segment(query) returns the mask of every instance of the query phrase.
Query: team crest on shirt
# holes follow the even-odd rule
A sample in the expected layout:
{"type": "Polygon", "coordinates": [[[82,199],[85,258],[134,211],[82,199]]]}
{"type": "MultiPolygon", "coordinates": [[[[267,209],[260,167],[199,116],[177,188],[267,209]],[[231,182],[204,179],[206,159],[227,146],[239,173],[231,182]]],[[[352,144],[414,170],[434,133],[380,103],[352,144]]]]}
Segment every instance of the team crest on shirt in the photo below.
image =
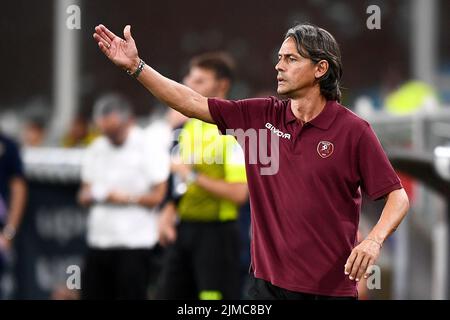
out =
{"type": "Polygon", "coordinates": [[[334,150],[334,144],[328,141],[320,141],[317,146],[317,151],[320,157],[324,158],[328,158],[332,154],[334,150]]]}

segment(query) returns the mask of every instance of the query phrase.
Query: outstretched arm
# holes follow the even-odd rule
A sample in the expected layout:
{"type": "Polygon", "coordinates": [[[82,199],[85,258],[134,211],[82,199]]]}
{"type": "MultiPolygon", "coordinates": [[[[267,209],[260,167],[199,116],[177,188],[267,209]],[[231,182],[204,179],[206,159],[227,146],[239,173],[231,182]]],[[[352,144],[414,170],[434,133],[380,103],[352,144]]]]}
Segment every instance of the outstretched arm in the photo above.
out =
{"type": "MultiPolygon", "coordinates": [[[[159,100],[165,104],[187,116],[199,119],[210,123],[214,123],[208,108],[207,98],[199,94],[187,87],[163,76],[146,64],[137,80],[145,87],[159,100]]],[[[139,67],[140,60],[135,42],[131,35],[131,28],[128,24],[124,30],[124,39],[117,36],[109,30],[104,25],[100,25],[95,28],[94,38],[98,43],[99,48],[113,63],[125,70],[129,70],[133,72],[139,67]]]]}

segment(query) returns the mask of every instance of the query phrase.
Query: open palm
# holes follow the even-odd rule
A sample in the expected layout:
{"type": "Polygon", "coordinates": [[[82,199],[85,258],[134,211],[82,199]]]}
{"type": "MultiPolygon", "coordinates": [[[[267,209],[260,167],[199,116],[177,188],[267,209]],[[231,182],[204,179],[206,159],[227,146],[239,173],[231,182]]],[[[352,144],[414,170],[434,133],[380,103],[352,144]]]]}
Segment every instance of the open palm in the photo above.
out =
{"type": "Polygon", "coordinates": [[[124,39],[117,36],[103,25],[95,26],[95,32],[93,36],[102,52],[116,65],[126,70],[135,70],[139,63],[138,51],[134,40],[131,35],[131,28],[128,24],[124,29],[124,39]]]}

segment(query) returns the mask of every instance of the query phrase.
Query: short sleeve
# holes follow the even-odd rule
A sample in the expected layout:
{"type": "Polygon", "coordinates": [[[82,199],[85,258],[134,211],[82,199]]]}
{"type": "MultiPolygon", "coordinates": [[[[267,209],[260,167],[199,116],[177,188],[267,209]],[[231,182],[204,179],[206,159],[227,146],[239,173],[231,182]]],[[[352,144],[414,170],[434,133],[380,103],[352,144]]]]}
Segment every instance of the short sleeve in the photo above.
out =
{"type": "Polygon", "coordinates": [[[229,136],[225,137],[226,148],[225,159],[224,163],[225,181],[229,182],[233,182],[244,183],[247,181],[246,177],[245,164],[245,160],[244,153],[241,147],[233,137],[229,136]]]}
{"type": "Polygon", "coordinates": [[[361,189],[373,200],[377,200],[395,190],[403,188],[398,176],[389,161],[387,156],[384,151],[379,140],[371,127],[367,125],[360,138],[358,144],[358,151],[357,155],[359,172],[361,180],[361,189]]]}
{"type": "Polygon", "coordinates": [[[226,134],[226,129],[240,129],[245,130],[252,127],[253,123],[264,114],[265,110],[273,103],[273,99],[269,98],[260,98],[240,100],[227,100],[212,98],[208,98],[208,105],[212,118],[222,134],[226,134]]]}

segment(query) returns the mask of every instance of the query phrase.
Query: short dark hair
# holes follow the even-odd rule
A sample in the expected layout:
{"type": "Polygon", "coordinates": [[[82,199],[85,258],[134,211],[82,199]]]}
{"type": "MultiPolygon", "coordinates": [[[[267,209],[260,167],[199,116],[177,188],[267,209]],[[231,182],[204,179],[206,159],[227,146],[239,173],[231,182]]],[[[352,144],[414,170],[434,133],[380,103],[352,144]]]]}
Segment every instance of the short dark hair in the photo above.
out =
{"type": "Polygon", "coordinates": [[[93,109],[93,115],[94,119],[101,118],[107,116],[112,113],[116,113],[120,115],[124,119],[128,119],[132,114],[132,106],[128,99],[120,94],[114,93],[110,93],[102,96],[95,102],[93,109]]]}
{"type": "Polygon", "coordinates": [[[340,82],[343,72],[342,68],[341,55],[339,47],[333,36],[327,31],[314,25],[307,23],[301,23],[289,29],[286,34],[285,39],[291,37],[296,41],[299,54],[306,58],[310,59],[315,63],[324,60],[328,61],[329,67],[328,71],[319,79],[320,91],[323,96],[328,100],[337,100],[339,103],[341,99],[340,82]]]}
{"type": "Polygon", "coordinates": [[[213,71],[218,79],[228,79],[231,83],[234,79],[235,67],[235,63],[233,58],[228,54],[224,52],[208,52],[196,56],[191,59],[189,65],[189,69],[196,67],[213,71]]]}

